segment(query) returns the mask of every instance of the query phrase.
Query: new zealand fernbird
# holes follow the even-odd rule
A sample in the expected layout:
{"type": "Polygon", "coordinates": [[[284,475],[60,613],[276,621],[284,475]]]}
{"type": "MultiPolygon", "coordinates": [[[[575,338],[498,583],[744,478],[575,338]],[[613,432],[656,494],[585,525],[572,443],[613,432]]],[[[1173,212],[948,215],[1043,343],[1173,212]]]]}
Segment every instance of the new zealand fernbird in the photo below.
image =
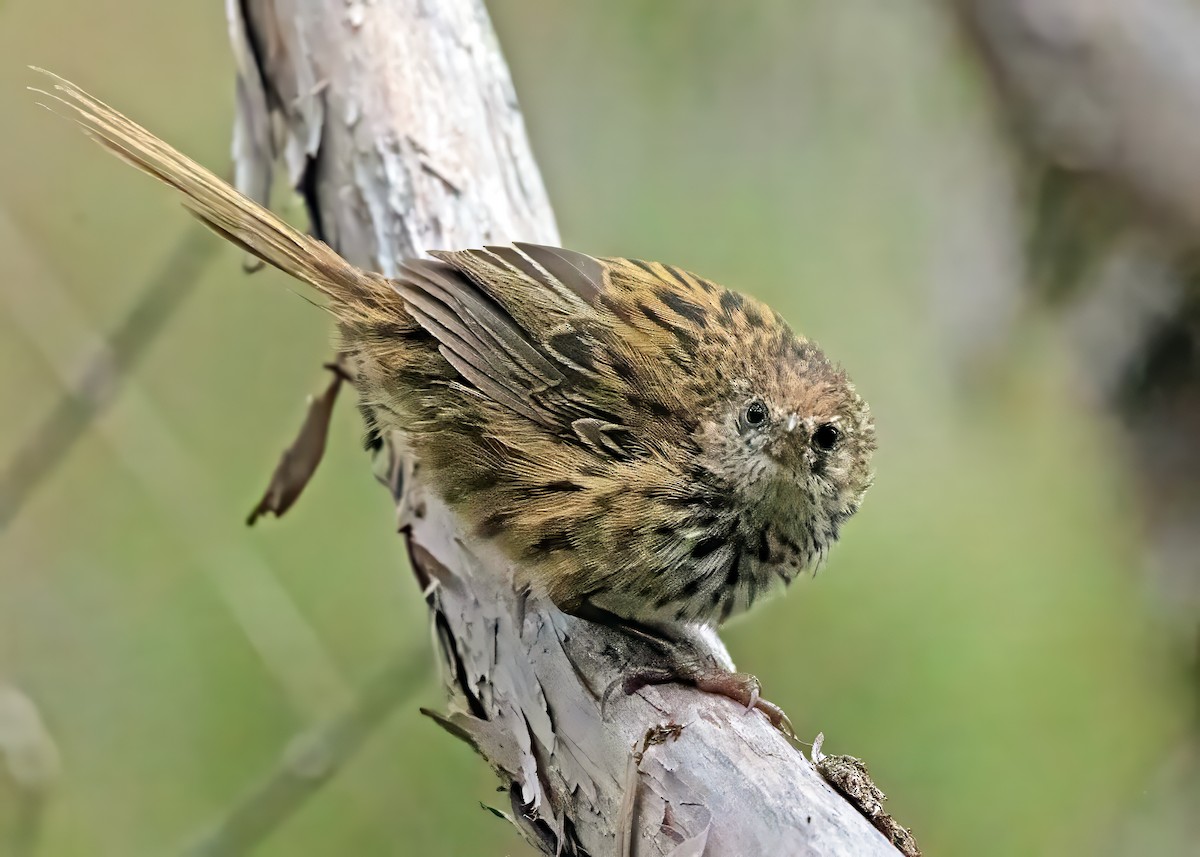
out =
{"type": "MultiPolygon", "coordinates": [[[[370,437],[398,430],[421,462],[427,481],[478,536],[497,541],[528,585],[566,612],[663,640],[688,624],[718,625],[821,562],[869,488],[875,437],[870,411],[842,370],[766,305],[670,265],[619,258],[596,258],[563,249],[527,244],[432,253],[434,260],[409,259],[395,279],[360,269],[240,193],[139,126],[66,81],[56,78],[53,97],[72,109],[90,136],[131,164],[180,192],[185,207],[219,235],[320,292],[338,324],[345,363],[360,395],[370,437]]],[[[759,699],[754,678],[681,662],[658,680],[681,679],[759,707],[782,726],[782,713],[759,699]]]]}

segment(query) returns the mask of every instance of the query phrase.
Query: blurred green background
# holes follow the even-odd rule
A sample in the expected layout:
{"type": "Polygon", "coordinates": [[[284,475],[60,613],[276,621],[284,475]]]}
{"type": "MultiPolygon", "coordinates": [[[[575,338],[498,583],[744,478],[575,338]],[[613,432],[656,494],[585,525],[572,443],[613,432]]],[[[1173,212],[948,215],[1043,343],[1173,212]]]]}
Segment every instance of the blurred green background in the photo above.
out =
{"type": "MultiPolygon", "coordinates": [[[[1105,426],[1081,407],[1052,338],[1031,333],[1005,371],[966,391],[951,371],[937,322],[936,288],[969,288],[985,259],[966,253],[958,224],[977,215],[979,172],[992,138],[982,84],[934,5],[864,0],[568,4],[498,0],[490,4],[567,245],[587,252],[664,259],[766,299],[846,365],[875,410],[880,440],[877,485],[824,573],[731,627],[725,636],[740,667],[755,672],[805,737],[825,731],[828,751],[861,755],[929,855],[1083,854],[1100,848],[1183,728],[1187,706],[1173,680],[1176,654],[1144,604],[1133,506],[1105,426]]],[[[416,710],[440,704],[424,608],[405,565],[387,494],[371,480],[354,408],[340,407],[324,466],[289,516],[248,530],[243,523],[320,377],[329,335],[326,319],[270,272],[245,280],[237,252],[205,238],[197,244],[216,258],[106,415],[73,447],[0,536],[0,677],[34,699],[62,754],[62,773],[44,819],[39,855],[128,855],[178,852],[268,771],[296,732],[330,714],[392,653],[429,654],[423,680],[350,764],[261,848],[262,855],[529,853],[507,825],[478,806],[495,796],[487,767],[416,710]]],[[[220,172],[227,167],[234,81],[222,4],[116,0],[0,0],[0,294],[0,466],[8,467],[65,391],[56,364],[77,372],[91,349],[79,331],[112,331],[194,225],[167,193],[101,154],[32,103],[28,62],[73,78],[220,172]]]]}

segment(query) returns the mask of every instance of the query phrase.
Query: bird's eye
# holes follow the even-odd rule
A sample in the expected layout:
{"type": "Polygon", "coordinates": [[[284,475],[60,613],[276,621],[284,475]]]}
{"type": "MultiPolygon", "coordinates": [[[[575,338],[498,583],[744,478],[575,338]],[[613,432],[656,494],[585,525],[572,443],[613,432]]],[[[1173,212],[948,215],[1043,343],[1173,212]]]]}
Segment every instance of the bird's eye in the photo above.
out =
{"type": "Polygon", "coordinates": [[[759,400],[755,400],[748,405],[744,414],[744,421],[747,426],[754,428],[760,427],[767,421],[769,414],[768,410],[765,404],[759,400]]]}
{"type": "Polygon", "coordinates": [[[835,447],[840,437],[840,432],[837,427],[832,424],[827,423],[819,426],[814,432],[812,437],[812,441],[815,446],[821,450],[826,451],[830,451],[835,447]]]}

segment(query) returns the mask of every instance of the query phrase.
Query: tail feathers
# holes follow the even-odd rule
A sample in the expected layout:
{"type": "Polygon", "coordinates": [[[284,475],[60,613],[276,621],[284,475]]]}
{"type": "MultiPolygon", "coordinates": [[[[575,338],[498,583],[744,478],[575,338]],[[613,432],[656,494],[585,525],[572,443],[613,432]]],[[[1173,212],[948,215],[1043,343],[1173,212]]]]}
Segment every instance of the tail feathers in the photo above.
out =
{"type": "Polygon", "coordinates": [[[324,243],[302,233],[136,123],[68,81],[42,69],[33,69],[54,79],[53,92],[36,91],[72,109],[87,134],[118,157],[180,192],[185,206],[213,231],[274,267],[311,285],[331,300],[330,310],[341,320],[351,322],[377,318],[382,304],[403,304],[385,277],[352,266],[324,243]]]}

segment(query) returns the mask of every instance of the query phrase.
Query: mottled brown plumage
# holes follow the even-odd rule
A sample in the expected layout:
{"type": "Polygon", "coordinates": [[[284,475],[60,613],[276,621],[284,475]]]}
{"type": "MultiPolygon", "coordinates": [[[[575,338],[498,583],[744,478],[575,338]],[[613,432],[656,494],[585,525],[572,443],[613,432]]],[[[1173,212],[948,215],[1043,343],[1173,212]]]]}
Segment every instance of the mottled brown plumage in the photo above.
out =
{"type": "Polygon", "coordinates": [[[409,262],[395,286],[419,324],[451,366],[450,391],[430,393],[427,378],[396,378],[382,398],[390,402],[411,400],[387,427],[404,426],[439,488],[487,536],[497,538],[559,605],[573,611],[588,603],[630,620],[718,623],[821,559],[867,488],[873,433],[867,409],[841,373],[766,306],[673,267],[625,259],[596,259],[557,248],[519,246],[437,254],[438,262],[409,262]],[[824,450],[816,437],[820,427],[833,438],[824,450]]]}
{"type": "Polygon", "coordinates": [[[821,561],[869,486],[874,431],[868,408],[843,373],[766,305],[674,267],[624,258],[597,259],[567,250],[531,245],[435,253],[436,260],[411,260],[394,280],[352,266],[321,242],[304,235],[110,108],[61,79],[55,97],[75,110],[89,134],[124,159],[179,191],[187,208],[225,238],[320,291],[336,319],[371,433],[401,430],[418,455],[430,482],[482,537],[498,540],[532,584],[566,611],[658,626],[679,621],[717,624],[821,561]]]}

